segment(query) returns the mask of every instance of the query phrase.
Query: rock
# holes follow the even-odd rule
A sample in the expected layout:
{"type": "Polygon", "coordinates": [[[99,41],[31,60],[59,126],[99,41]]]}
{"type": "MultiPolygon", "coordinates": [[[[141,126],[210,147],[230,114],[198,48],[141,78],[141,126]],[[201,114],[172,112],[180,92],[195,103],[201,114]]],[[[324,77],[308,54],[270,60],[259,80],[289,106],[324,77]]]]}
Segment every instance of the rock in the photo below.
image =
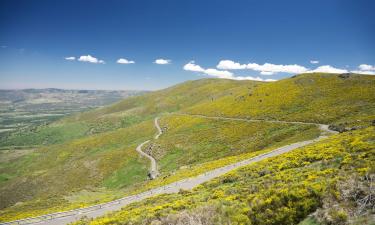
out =
{"type": "Polygon", "coordinates": [[[339,74],[338,77],[344,79],[350,78],[351,74],[352,73],[342,73],[344,74],[339,74]]]}
{"type": "Polygon", "coordinates": [[[340,124],[338,125],[332,124],[327,127],[331,130],[332,130],[342,133],[348,131],[344,125],[340,124]]]}

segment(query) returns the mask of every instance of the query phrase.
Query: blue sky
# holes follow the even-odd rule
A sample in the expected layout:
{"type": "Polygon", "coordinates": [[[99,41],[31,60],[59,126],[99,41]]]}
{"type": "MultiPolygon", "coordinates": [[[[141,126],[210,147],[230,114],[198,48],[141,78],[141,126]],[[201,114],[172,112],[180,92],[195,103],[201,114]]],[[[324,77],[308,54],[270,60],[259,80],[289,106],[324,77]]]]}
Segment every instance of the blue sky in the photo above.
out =
{"type": "Polygon", "coordinates": [[[187,80],[211,77],[238,79],[278,80],[300,72],[313,71],[341,72],[352,71],[375,74],[375,1],[355,0],[275,1],[199,0],[180,1],[172,0],[127,0],[73,0],[56,1],[50,0],[27,1],[11,0],[0,0],[0,88],[39,88],[50,87],[84,89],[144,89],[153,90],[162,88],[187,80]],[[165,64],[155,64],[156,59],[170,60],[165,64]],[[116,63],[120,58],[125,64],[116,63]],[[66,60],[70,56],[75,60],[66,60]]]}

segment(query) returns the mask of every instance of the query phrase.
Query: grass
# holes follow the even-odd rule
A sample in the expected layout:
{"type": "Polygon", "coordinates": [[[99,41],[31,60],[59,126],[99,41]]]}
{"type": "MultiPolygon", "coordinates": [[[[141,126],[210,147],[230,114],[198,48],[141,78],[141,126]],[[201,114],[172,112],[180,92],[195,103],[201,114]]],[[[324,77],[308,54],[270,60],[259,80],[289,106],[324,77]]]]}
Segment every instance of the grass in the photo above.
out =
{"type": "Polygon", "coordinates": [[[120,188],[132,185],[132,184],[140,182],[145,180],[145,173],[146,175],[148,171],[148,167],[144,165],[146,164],[139,162],[141,161],[134,159],[130,159],[129,162],[124,165],[124,167],[117,170],[111,175],[103,181],[103,183],[104,187],[111,188],[120,188]]]}
{"type": "Polygon", "coordinates": [[[264,119],[275,119],[291,121],[296,121],[315,122],[328,124],[333,123],[343,123],[349,126],[360,125],[368,125],[371,121],[375,119],[375,108],[374,104],[375,100],[374,92],[375,80],[373,76],[352,75],[346,79],[341,78],[337,75],[329,74],[313,73],[315,74],[303,74],[293,78],[281,80],[277,82],[259,84],[255,87],[251,88],[247,88],[243,86],[235,89],[231,95],[223,96],[213,101],[196,105],[183,110],[190,113],[203,113],[206,115],[223,115],[233,117],[244,117],[264,119]]]}
{"type": "Polygon", "coordinates": [[[14,133],[1,142],[1,146],[24,146],[47,145],[60,143],[85,136],[89,129],[87,125],[83,123],[69,123],[65,124],[61,123],[57,123],[47,126],[41,126],[34,130],[30,130],[18,132],[14,133]]]}
{"type": "Polygon", "coordinates": [[[374,77],[369,76],[351,75],[347,80],[331,74],[308,74],[271,83],[217,79],[205,79],[186,82],[166,89],[127,99],[110,106],[70,116],[35,130],[29,130],[0,144],[4,148],[10,149],[28,145],[40,148],[27,154],[0,162],[0,196],[2,196],[0,218],[6,220],[16,219],[69,209],[111,200],[199,174],[261,153],[288,144],[303,140],[312,139],[320,134],[315,126],[306,125],[275,124],[260,122],[256,123],[207,119],[173,114],[173,112],[183,112],[219,116],[297,121],[340,124],[351,127],[356,126],[367,127],[375,118],[374,77]],[[166,130],[160,139],[150,141],[151,153],[159,163],[161,175],[158,179],[148,181],[145,175],[150,164],[147,160],[138,156],[134,149],[139,143],[152,138],[156,131],[153,125],[154,116],[160,116],[160,123],[166,130]]]}
{"type": "Polygon", "coordinates": [[[313,217],[309,217],[299,223],[298,225],[321,225],[315,220],[317,219],[311,218],[313,217]]]}
{"type": "Polygon", "coordinates": [[[36,151],[35,154],[16,161],[16,165],[2,169],[9,172],[15,167],[23,171],[6,185],[9,189],[2,192],[10,196],[10,200],[21,199],[27,204],[13,206],[3,211],[3,216],[10,218],[20,218],[25,215],[37,215],[57,210],[66,210],[74,207],[108,201],[118,197],[145,190],[181,179],[197,175],[205,171],[229,164],[243,159],[248,158],[282,145],[300,140],[306,140],[317,136],[319,132],[315,126],[253,123],[245,123],[237,121],[226,121],[197,118],[190,116],[169,115],[161,118],[160,122],[161,126],[168,126],[168,130],[156,141],[151,142],[155,145],[160,147],[162,153],[157,158],[162,173],[160,178],[148,182],[146,175],[150,163],[145,159],[140,160],[135,150],[136,145],[153,136],[156,132],[151,120],[146,122],[116,131],[97,135],[36,151]],[[41,192],[31,193],[25,201],[21,194],[23,189],[39,189],[41,192]],[[94,198],[79,197],[82,190],[86,193],[101,193],[94,198]],[[82,202],[66,202],[73,195],[82,202]],[[51,197],[55,199],[54,203],[48,203],[51,197]],[[207,137],[203,143],[201,137],[207,137]],[[267,145],[268,149],[261,151],[267,145]],[[200,150],[205,154],[198,154],[200,150]],[[37,182],[30,182],[31,178],[37,182]],[[236,146],[241,148],[233,150],[236,146]],[[175,146],[179,146],[177,152],[175,146]],[[48,170],[50,166],[54,170],[48,170]],[[64,181],[63,185],[60,181],[64,181]],[[29,186],[33,184],[37,186],[29,186]]]}
{"type": "Polygon", "coordinates": [[[182,166],[193,165],[218,159],[228,156],[238,155],[244,153],[256,151],[273,146],[280,146],[288,142],[294,141],[311,139],[318,136],[320,133],[316,126],[308,125],[294,125],[236,121],[216,120],[190,116],[174,115],[160,118],[160,125],[168,129],[155,144],[160,148],[156,148],[152,151],[156,158],[161,160],[160,171],[168,171],[162,166],[165,165],[164,160],[168,160],[172,156],[175,165],[182,166]]]}
{"type": "MultiPolygon", "coordinates": [[[[375,171],[373,163],[374,157],[371,153],[374,149],[375,131],[374,127],[334,136],[321,142],[301,148],[285,154],[243,167],[206,183],[196,188],[192,191],[181,191],[177,194],[167,194],[154,197],[126,206],[121,210],[93,220],[82,220],[75,224],[175,224],[181,221],[192,219],[208,221],[208,224],[296,224],[302,221],[310,214],[322,206],[324,199],[333,194],[340,205],[340,190],[337,185],[340,181],[344,181],[351,175],[362,177],[375,171]]],[[[353,210],[350,205],[342,204],[345,210],[353,210]]],[[[314,224],[312,220],[305,220],[305,224],[314,224]]]]}

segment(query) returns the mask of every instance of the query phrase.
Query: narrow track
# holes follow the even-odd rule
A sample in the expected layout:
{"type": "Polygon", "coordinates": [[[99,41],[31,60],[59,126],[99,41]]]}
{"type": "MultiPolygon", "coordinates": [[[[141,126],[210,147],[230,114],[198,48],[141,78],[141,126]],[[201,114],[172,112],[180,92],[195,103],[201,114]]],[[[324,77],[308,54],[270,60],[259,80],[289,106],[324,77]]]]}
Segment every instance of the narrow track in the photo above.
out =
{"type": "MultiPolygon", "coordinates": [[[[157,164],[156,160],[150,155],[142,151],[142,146],[150,142],[150,140],[147,140],[136,147],[136,151],[142,156],[144,156],[150,160],[151,164],[150,168],[149,175],[151,179],[155,179],[158,175],[157,164]]],[[[157,133],[154,137],[155,140],[159,138],[162,133],[162,131],[158,123],[158,117],[156,117],[154,121],[154,124],[158,131],[158,135],[157,133]]]]}

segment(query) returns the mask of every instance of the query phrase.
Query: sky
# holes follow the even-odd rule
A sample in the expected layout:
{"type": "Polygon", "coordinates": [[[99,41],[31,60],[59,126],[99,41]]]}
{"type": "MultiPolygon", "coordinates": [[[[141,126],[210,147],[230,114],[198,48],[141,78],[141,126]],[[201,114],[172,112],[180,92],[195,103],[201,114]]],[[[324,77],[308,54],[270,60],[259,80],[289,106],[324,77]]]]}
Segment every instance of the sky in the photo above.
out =
{"type": "Polygon", "coordinates": [[[304,72],[331,72],[335,73],[354,72],[375,75],[375,1],[369,0],[282,0],[262,0],[257,1],[247,0],[157,0],[40,0],[36,1],[22,0],[0,0],[0,89],[43,88],[90,89],[106,89],[157,90],[188,80],[207,78],[220,78],[240,80],[257,80],[270,82],[292,76],[304,72]]]}

